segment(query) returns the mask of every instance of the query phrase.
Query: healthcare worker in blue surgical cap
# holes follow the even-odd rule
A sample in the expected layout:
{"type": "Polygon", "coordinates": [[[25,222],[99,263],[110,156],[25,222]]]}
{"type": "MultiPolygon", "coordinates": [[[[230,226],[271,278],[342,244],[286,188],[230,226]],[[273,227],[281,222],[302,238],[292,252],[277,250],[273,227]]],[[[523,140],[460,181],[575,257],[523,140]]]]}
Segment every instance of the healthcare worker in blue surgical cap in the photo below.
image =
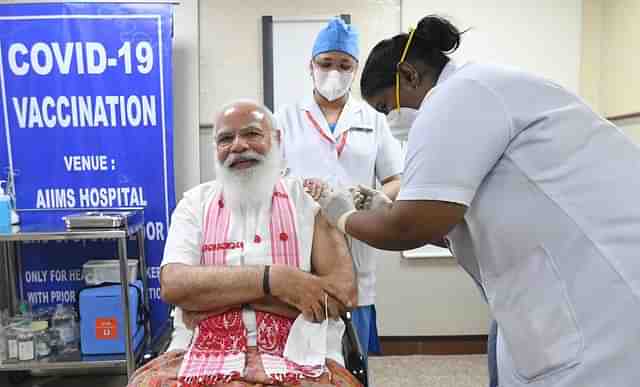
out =
{"type": "MultiPolygon", "coordinates": [[[[391,134],[385,117],[366,104],[356,99],[350,91],[358,69],[359,59],[358,31],[339,18],[334,18],[318,34],[311,51],[309,73],[313,80],[314,87],[306,98],[294,105],[286,106],[276,113],[283,135],[282,148],[290,175],[306,178],[319,178],[343,187],[374,187],[378,181],[382,186],[381,191],[389,198],[395,198],[399,190],[400,176],[403,168],[400,145],[391,134]]],[[[351,313],[365,354],[379,352],[375,305],[375,288],[376,250],[357,240],[351,240],[351,249],[358,277],[358,307],[351,313]]]]}
{"type": "Polygon", "coordinates": [[[550,80],[515,69],[474,62],[460,63],[448,56],[460,45],[461,33],[447,19],[427,15],[413,31],[383,41],[374,47],[363,69],[361,88],[365,100],[379,111],[414,120],[409,133],[405,171],[397,200],[390,204],[374,191],[370,192],[373,210],[356,211],[347,190],[331,189],[319,199],[327,218],[348,234],[384,250],[406,250],[445,238],[458,261],[482,287],[498,327],[496,348],[499,387],[628,387],[640,385],[640,204],[640,148],[611,123],[596,113],[581,98],[550,80]]]}

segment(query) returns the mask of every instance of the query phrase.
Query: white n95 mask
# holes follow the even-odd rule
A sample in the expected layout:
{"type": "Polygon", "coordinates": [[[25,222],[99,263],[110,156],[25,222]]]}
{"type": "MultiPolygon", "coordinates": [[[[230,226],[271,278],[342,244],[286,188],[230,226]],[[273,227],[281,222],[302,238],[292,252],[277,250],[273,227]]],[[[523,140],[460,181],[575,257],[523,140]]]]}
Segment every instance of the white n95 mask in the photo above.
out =
{"type": "Polygon", "coordinates": [[[344,322],[340,319],[336,320],[325,320],[320,323],[308,322],[301,313],[294,322],[291,327],[283,353],[284,357],[297,364],[307,366],[324,366],[327,358],[331,358],[340,364],[344,364],[344,360],[341,352],[342,344],[342,338],[344,334],[345,328],[344,322]]]}
{"type": "Polygon", "coordinates": [[[399,108],[401,109],[396,109],[388,113],[387,118],[388,123],[392,133],[396,138],[402,139],[406,139],[408,135],[409,131],[416,119],[418,115],[418,110],[410,108],[404,107],[399,108]]]}
{"type": "Polygon", "coordinates": [[[314,67],[313,71],[314,73],[314,81],[316,90],[326,99],[331,102],[343,97],[349,90],[353,81],[354,73],[352,72],[341,72],[336,70],[324,71],[314,67]]]}
{"type": "Polygon", "coordinates": [[[301,313],[296,319],[292,325],[285,346],[283,354],[285,358],[299,365],[308,366],[324,366],[327,353],[327,336],[328,320],[318,323],[307,321],[301,313]]]}
{"type": "MultiPolygon", "coordinates": [[[[320,366],[324,367],[328,356],[329,356],[341,364],[345,363],[341,353],[329,353],[330,350],[335,351],[341,348],[342,337],[344,333],[345,327],[343,320],[329,320],[327,317],[322,323],[316,323],[306,320],[301,313],[291,326],[283,354],[285,358],[299,365],[314,367],[320,366]]],[[[328,298],[325,293],[325,316],[328,316],[328,298]]]]}

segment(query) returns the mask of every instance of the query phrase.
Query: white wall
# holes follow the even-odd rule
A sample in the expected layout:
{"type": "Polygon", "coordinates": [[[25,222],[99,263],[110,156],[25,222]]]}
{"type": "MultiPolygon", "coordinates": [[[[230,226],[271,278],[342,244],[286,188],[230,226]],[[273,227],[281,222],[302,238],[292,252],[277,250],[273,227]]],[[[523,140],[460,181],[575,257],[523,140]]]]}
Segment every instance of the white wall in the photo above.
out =
{"type": "Polygon", "coordinates": [[[174,164],[176,199],[180,199],[184,191],[200,182],[199,134],[199,33],[198,0],[181,0],[180,4],[176,5],[175,14],[173,56],[173,67],[174,143],[174,164]]]}
{"type": "Polygon", "coordinates": [[[582,20],[582,0],[485,0],[481,1],[465,0],[404,0],[402,10],[404,29],[415,25],[423,16],[434,13],[449,16],[456,25],[462,29],[471,28],[463,37],[461,46],[455,57],[468,60],[505,64],[518,67],[554,80],[574,91],[579,92],[579,79],[582,20]]]}
{"type": "MultiPolygon", "coordinates": [[[[400,28],[400,0],[377,0],[373,1],[351,0],[300,0],[296,1],[284,0],[272,0],[216,1],[202,0],[200,4],[201,64],[200,111],[201,122],[210,124],[216,108],[233,99],[240,98],[251,98],[262,102],[262,54],[261,16],[267,15],[282,17],[334,16],[342,14],[351,14],[353,23],[361,30],[361,56],[363,61],[374,44],[386,37],[398,32],[400,28]]],[[[359,77],[354,83],[354,91],[359,94],[359,77]]],[[[313,42],[309,42],[309,57],[311,52],[313,42]]]]}
{"type": "Polygon", "coordinates": [[[640,49],[640,0],[621,0],[611,1],[603,0],[603,22],[605,27],[602,32],[602,53],[603,57],[601,77],[601,88],[604,114],[608,116],[622,115],[640,111],[640,76],[638,72],[640,65],[640,57],[638,53],[640,49]]]}
{"type": "Polygon", "coordinates": [[[640,118],[632,118],[634,119],[618,120],[614,123],[628,135],[636,144],[640,146],[640,118]]]}
{"type": "Polygon", "coordinates": [[[640,78],[636,72],[640,64],[640,57],[636,54],[640,49],[640,25],[637,21],[640,17],[640,1],[630,0],[609,1],[605,0],[584,0],[584,50],[582,71],[582,96],[594,106],[596,111],[606,116],[626,115],[631,113],[640,112],[640,78]]]}
{"type": "Polygon", "coordinates": [[[603,0],[583,0],[583,29],[581,71],[580,73],[581,79],[580,94],[591,106],[595,111],[601,114],[603,113],[602,90],[602,71],[604,59],[603,54],[604,50],[603,45],[603,32],[605,27],[604,18],[604,10],[603,0]]]}

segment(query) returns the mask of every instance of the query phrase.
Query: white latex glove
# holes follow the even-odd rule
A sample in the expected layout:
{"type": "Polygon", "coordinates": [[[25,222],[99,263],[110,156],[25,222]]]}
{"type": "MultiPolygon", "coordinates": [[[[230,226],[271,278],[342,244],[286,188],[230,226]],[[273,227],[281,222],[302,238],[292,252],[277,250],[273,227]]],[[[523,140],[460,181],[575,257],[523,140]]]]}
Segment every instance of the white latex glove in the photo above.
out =
{"type": "Polygon", "coordinates": [[[364,210],[365,208],[365,203],[367,198],[366,194],[362,193],[360,189],[357,187],[352,187],[350,189],[355,207],[358,210],[364,210]]]}
{"type": "Polygon", "coordinates": [[[384,192],[377,190],[372,189],[362,185],[359,185],[357,191],[359,193],[355,194],[363,199],[359,199],[359,203],[356,204],[356,208],[366,210],[375,210],[386,206],[392,203],[392,201],[384,192]]]}
{"type": "Polygon", "coordinates": [[[339,222],[343,216],[355,211],[355,208],[351,191],[344,189],[336,189],[330,188],[323,191],[318,201],[318,202],[322,208],[325,215],[331,224],[338,227],[344,233],[344,224],[340,227],[339,222]]]}

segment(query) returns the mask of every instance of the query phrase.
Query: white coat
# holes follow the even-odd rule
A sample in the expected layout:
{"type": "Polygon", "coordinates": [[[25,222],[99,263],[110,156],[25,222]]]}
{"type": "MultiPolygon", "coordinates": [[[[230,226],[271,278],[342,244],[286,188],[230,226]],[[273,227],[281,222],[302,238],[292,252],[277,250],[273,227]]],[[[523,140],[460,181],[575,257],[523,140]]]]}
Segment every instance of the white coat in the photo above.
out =
{"type": "Polygon", "coordinates": [[[640,149],[612,124],[595,113],[580,99],[557,84],[516,70],[471,63],[461,66],[450,63],[445,66],[431,95],[424,100],[409,136],[405,171],[398,200],[437,200],[460,203],[469,207],[463,219],[447,236],[460,263],[482,287],[500,329],[497,348],[500,387],[636,387],[640,380],[640,229],[640,149]]]}
{"type": "MultiPolygon", "coordinates": [[[[282,149],[290,175],[305,178],[320,178],[335,186],[349,187],[362,184],[372,188],[377,182],[402,173],[402,153],[399,142],[392,136],[385,117],[366,104],[350,96],[340,116],[334,134],[330,131],[327,121],[311,95],[299,103],[283,107],[276,115],[279,127],[283,132],[282,149]]],[[[352,254],[358,274],[359,306],[375,304],[375,249],[357,240],[352,240],[352,254]]]]}

